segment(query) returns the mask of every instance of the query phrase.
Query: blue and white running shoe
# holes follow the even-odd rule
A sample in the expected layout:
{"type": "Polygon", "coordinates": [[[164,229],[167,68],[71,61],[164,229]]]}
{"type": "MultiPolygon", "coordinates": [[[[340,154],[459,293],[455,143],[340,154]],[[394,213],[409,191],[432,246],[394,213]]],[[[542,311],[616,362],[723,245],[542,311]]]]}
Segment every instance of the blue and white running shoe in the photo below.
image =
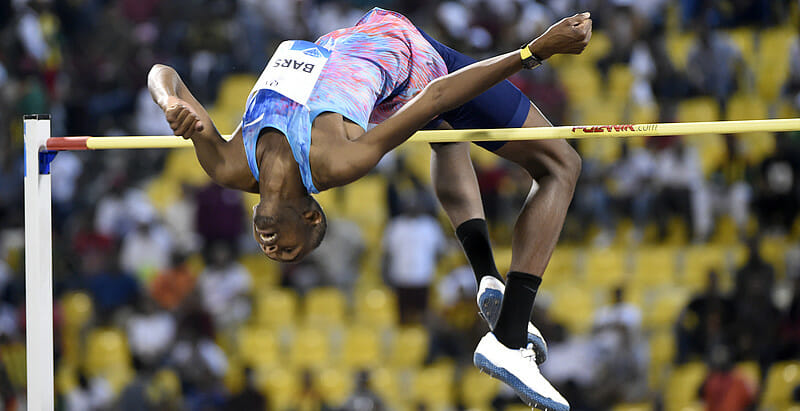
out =
{"type": "Polygon", "coordinates": [[[527,405],[546,411],[569,411],[570,407],[568,402],[563,397],[544,377],[540,372],[536,360],[536,352],[531,348],[533,344],[529,343],[528,348],[514,349],[508,348],[498,341],[493,333],[489,332],[482,338],[477,347],[473,359],[474,363],[480,370],[510,386],[527,405]]]}
{"type": "MultiPolygon", "coordinates": [[[[494,331],[497,322],[500,314],[505,286],[501,281],[494,277],[487,275],[481,279],[477,296],[477,301],[481,315],[488,323],[490,330],[494,331]]],[[[547,345],[540,331],[530,321],[528,324],[528,336],[527,341],[533,345],[533,349],[536,355],[536,364],[541,364],[547,360],[547,345]]]]}

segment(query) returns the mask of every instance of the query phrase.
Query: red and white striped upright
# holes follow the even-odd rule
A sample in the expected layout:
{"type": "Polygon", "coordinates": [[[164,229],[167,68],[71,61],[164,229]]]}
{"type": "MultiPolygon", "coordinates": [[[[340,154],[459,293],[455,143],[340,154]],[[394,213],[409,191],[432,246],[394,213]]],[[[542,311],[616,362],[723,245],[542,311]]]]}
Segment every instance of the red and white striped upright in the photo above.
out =
{"type": "Polygon", "coordinates": [[[46,149],[46,143],[50,135],[50,115],[37,114],[24,116],[25,169],[24,186],[25,226],[25,274],[26,296],[26,344],[27,366],[27,404],[30,411],[49,411],[54,409],[53,318],[52,255],[51,178],[48,165],[53,156],[41,152],[46,149]]]}

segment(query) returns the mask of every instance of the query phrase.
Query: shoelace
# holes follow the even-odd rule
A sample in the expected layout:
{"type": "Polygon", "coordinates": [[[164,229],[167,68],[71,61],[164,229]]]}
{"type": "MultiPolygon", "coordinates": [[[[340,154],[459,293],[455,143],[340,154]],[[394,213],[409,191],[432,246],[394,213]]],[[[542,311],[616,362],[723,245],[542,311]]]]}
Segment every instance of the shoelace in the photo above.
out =
{"type": "Polygon", "coordinates": [[[521,354],[523,358],[527,358],[529,362],[534,362],[535,364],[536,358],[536,354],[533,349],[533,345],[532,343],[528,343],[526,347],[527,348],[520,348],[521,354]]]}

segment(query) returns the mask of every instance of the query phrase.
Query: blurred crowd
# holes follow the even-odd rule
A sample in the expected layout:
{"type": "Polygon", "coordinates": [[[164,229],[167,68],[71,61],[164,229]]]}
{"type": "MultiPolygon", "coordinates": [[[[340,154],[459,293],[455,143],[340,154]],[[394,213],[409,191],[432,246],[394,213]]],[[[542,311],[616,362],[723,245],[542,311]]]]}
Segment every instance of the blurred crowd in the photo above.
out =
{"type": "MultiPolygon", "coordinates": [[[[24,337],[22,114],[52,113],[52,135],[159,135],[172,133],[146,89],[146,73],[155,62],[173,65],[201,103],[219,102],[223,82],[234,75],[258,75],[276,44],[285,39],[313,39],[331,30],[351,25],[372,6],[398,10],[445,44],[479,58],[520,47],[562,16],[591,10],[597,42],[594,55],[554,61],[512,79],[556,125],[735,118],[737,106],[758,100],[753,116],[796,116],[800,107],[800,44],[798,2],[758,0],[453,0],[449,1],[395,0],[0,0],[0,409],[24,409],[24,369],[18,361],[24,337]],[[766,61],[769,31],[783,34],[785,63],[766,61]],[[623,72],[623,92],[611,88],[623,72]]],[[[425,364],[449,361],[468,370],[473,348],[485,329],[474,308],[476,286],[433,195],[426,169],[428,158],[402,152],[386,156],[365,188],[331,193],[332,204],[349,204],[365,213],[339,213],[332,206],[329,232],[322,246],[300,265],[278,266],[264,261],[252,239],[247,197],[195,177],[170,186],[167,203],[157,201],[152,182],[171,172],[172,151],[132,150],[92,154],[62,151],[53,163],[53,199],[56,356],[59,410],[151,409],[263,409],[277,406],[258,371],[235,353],[237,335],[259,315],[258,295],[268,288],[286,289],[302,298],[320,287],[333,287],[353,301],[365,287],[389,288],[397,304],[397,327],[422,326],[429,337],[425,364]],[[83,355],[94,333],[120,330],[133,373],[99,373],[83,355]],[[76,319],[82,304],[91,308],[82,321],[76,319]]],[[[623,143],[575,143],[584,158],[583,171],[561,240],[565,247],[580,248],[580,262],[593,252],[650,247],[725,246],[725,263],[703,271],[699,287],[680,287],[676,313],[654,334],[653,320],[666,294],[648,289],[644,296],[622,283],[594,289],[583,329],[564,322],[554,310],[565,294],[543,293],[533,316],[552,348],[544,370],[578,410],[602,410],[619,403],[668,403],[670,390],[661,369],[703,363],[701,381],[686,394],[701,399],[710,410],[751,409],[766,397],[763,386],[773,364],[800,359],[800,259],[797,254],[800,165],[798,133],[767,135],[632,139],[623,143]],[[755,364],[750,379],[735,364],[755,364]],[[781,245],[777,254],[763,250],[777,238],[781,245]],[[729,255],[732,248],[748,250],[744,259],[729,255]],[[666,352],[660,363],[653,355],[666,352]]],[[[512,222],[528,191],[521,169],[476,153],[474,160],[494,241],[500,250],[508,250],[512,222]]],[[[367,371],[351,373],[353,387],[337,404],[328,400],[313,372],[304,368],[287,408],[369,410],[392,408],[367,371]]],[[[492,395],[490,405],[498,410],[514,402],[513,394],[500,390],[492,395]]],[[[465,399],[457,395],[451,408],[466,408],[465,399]]],[[[551,273],[542,288],[560,281],[551,273]]]]}

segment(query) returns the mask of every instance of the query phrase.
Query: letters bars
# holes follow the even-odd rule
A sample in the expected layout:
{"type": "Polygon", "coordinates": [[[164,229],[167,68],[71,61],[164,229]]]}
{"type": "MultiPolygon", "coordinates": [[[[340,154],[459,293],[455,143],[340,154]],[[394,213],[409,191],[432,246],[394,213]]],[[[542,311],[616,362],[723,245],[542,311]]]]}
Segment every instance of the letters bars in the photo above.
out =
{"type": "MultiPolygon", "coordinates": [[[[704,122],[609,125],[498,129],[435,130],[418,131],[408,141],[434,143],[477,141],[502,141],[593,138],[604,137],[668,136],[710,134],[732,134],[752,132],[779,132],[800,130],[800,118],[785,119],[704,122]]],[[[59,151],[68,150],[135,149],[154,148],[171,148],[192,147],[192,142],[175,136],[127,136],[105,137],[81,136],[77,137],[52,137],[47,140],[46,149],[59,151]]]]}

